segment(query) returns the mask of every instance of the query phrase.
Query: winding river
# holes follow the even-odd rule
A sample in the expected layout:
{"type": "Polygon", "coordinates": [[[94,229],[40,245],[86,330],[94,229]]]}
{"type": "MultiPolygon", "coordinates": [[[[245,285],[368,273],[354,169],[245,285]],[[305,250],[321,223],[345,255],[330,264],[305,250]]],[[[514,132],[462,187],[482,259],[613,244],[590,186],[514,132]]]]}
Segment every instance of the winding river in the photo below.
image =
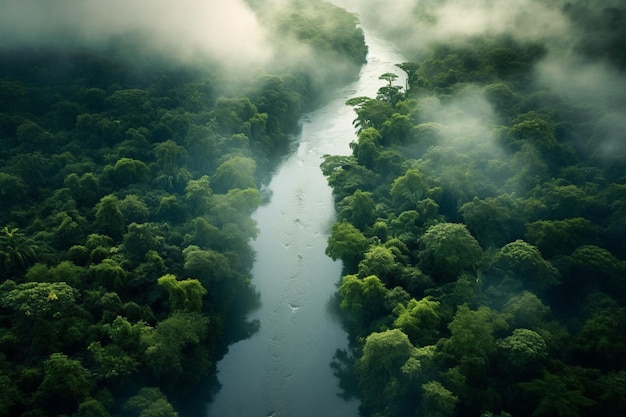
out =
{"type": "Polygon", "coordinates": [[[338,381],[329,365],[337,349],[347,347],[347,335],[329,309],[329,302],[341,277],[342,264],[325,256],[326,243],[334,218],[334,207],[331,191],[319,167],[324,154],[346,155],[351,153],[349,143],[356,139],[352,122],[355,117],[353,109],[345,105],[347,99],[357,96],[375,97],[378,90],[385,83],[378,78],[382,73],[393,72],[399,75],[398,84],[403,85],[403,73],[394,65],[404,61],[392,45],[364,28],[369,54],[357,80],[338,91],[327,105],[303,116],[301,132],[296,142],[297,148],[281,163],[268,186],[271,196],[270,202],[260,207],[254,215],[261,233],[252,244],[258,255],[252,272],[253,283],[261,295],[261,306],[249,317],[260,321],[260,330],[251,337],[231,345],[227,354],[218,364],[218,379],[223,386],[208,408],[208,417],[358,417],[358,401],[345,401],[339,397],[338,381]]]}

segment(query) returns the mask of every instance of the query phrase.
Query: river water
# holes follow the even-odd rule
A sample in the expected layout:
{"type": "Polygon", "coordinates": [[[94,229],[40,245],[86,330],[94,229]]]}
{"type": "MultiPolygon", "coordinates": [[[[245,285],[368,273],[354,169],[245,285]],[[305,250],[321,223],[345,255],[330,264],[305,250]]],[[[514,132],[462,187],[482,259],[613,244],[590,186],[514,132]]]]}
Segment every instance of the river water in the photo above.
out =
{"type": "Polygon", "coordinates": [[[375,97],[379,88],[386,83],[378,78],[382,73],[393,72],[399,75],[398,84],[403,86],[404,74],[394,65],[404,61],[391,45],[371,32],[364,29],[366,42],[369,48],[367,60],[356,81],[339,90],[327,105],[302,117],[302,131],[296,141],[297,148],[281,163],[268,186],[271,196],[270,202],[260,207],[253,216],[261,232],[252,244],[257,254],[252,273],[252,282],[261,295],[261,306],[249,316],[260,321],[260,329],[251,337],[231,345],[227,354],[218,364],[218,378],[222,386],[208,409],[208,417],[358,417],[358,402],[342,400],[339,395],[338,381],[329,365],[337,349],[347,347],[347,335],[328,306],[340,280],[342,265],[325,256],[327,240],[334,218],[334,207],[331,191],[319,167],[324,154],[346,155],[351,153],[349,143],[356,139],[352,122],[356,116],[352,108],[345,105],[347,99],[357,96],[375,97]]]}

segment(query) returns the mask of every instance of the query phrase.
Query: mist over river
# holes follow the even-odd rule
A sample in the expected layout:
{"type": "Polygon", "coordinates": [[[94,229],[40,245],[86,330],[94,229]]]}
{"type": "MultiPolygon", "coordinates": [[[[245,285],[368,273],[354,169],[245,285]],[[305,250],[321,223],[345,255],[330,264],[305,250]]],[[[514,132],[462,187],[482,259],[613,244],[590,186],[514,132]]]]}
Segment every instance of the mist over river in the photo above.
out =
{"type": "Polygon", "coordinates": [[[261,295],[261,306],[250,314],[250,319],[260,321],[260,330],[251,337],[230,346],[227,354],[218,364],[218,379],[223,386],[207,409],[209,417],[260,417],[264,416],[287,417],[345,417],[358,416],[358,402],[345,401],[339,397],[338,381],[329,366],[337,349],[347,347],[347,335],[329,309],[329,302],[341,277],[342,264],[327,257],[324,252],[334,217],[334,208],[331,190],[321,172],[320,165],[324,154],[346,155],[352,153],[348,144],[356,138],[352,122],[356,116],[352,108],[344,104],[348,99],[357,96],[375,97],[377,92],[386,82],[378,78],[382,73],[391,72],[398,74],[397,84],[404,85],[404,74],[394,65],[405,61],[390,44],[364,28],[365,38],[369,48],[367,60],[356,81],[337,91],[327,105],[303,116],[301,132],[295,140],[294,149],[279,166],[268,186],[271,197],[269,202],[259,208],[253,216],[261,232],[252,244],[257,254],[252,273],[254,285],[261,295]]]}

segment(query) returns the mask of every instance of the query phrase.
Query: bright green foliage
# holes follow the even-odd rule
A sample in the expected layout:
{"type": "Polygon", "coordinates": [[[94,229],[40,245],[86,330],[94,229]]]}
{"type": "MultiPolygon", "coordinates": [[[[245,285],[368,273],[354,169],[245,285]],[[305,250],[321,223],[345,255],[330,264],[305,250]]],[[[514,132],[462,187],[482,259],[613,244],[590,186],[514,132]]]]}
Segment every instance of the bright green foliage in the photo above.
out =
{"type": "Polygon", "coordinates": [[[508,244],[501,248],[494,258],[494,263],[492,267],[502,271],[505,274],[509,274],[523,284],[525,288],[532,290],[541,291],[546,289],[558,283],[560,276],[559,271],[543,258],[539,250],[535,247],[522,240],[518,240],[508,244]]]}
{"type": "Polygon", "coordinates": [[[384,310],[385,297],[388,291],[380,279],[373,275],[361,279],[354,275],[347,275],[343,277],[339,292],[342,298],[341,304],[341,308],[349,311],[362,322],[366,322],[381,315],[384,310]]]}
{"type": "Polygon", "coordinates": [[[191,212],[197,215],[205,213],[209,210],[212,193],[208,176],[204,176],[196,180],[190,180],[185,188],[185,200],[189,205],[191,212]]]}
{"type": "Polygon", "coordinates": [[[113,179],[117,187],[118,186],[123,186],[136,183],[143,183],[147,182],[150,176],[150,171],[148,167],[144,162],[128,158],[122,158],[115,163],[113,173],[113,179]]]}
{"type": "Polygon", "coordinates": [[[441,318],[439,311],[440,303],[428,297],[419,300],[411,299],[406,305],[400,304],[393,311],[397,317],[392,326],[398,328],[408,335],[414,345],[419,346],[424,346],[433,344],[437,341],[439,333],[439,326],[441,318]]]}
{"type": "MultiPolygon", "coordinates": [[[[369,169],[374,169],[377,165],[381,149],[379,148],[382,137],[379,131],[372,127],[362,130],[358,135],[358,141],[349,144],[353,151],[353,154],[356,158],[359,164],[369,169]]],[[[325,173],[325,175],[329,175],[331,173],[325,173]]]]}
{"type": "Polygon", "coordinates": [[[354,107],[357,117],[353,122],[353,124],[359,133],[363,130],[369,128],[374,128],[380,131],[384,122],[394,113],[392,104],[388,101],[376,100],[365,97],[356,97],[347,101],[346,104],[354,107]]]}
{"type": "Polygon", "coordinates": [[[334,260],[341,259],[349,270],[354,269],[362,259],[363,255],[369,246],[367,239],[356,227],[349,223],[344,222],[334,224],[333,226],[326,250],[326,254],[334,260]]]}
{"type": "Polygon", "coordinates": [[[499,314],[486,306],[482,306],[475,310],[470,310],[467,305],[460,305],[453,319],[448,326],[451,336],[446,341],[444,347],[445,352],[449,353],[461,366],[467,375],[480,375],[485,373],[490,358],[497,348],[494,332],[507,327],[506,322],[499,314]]]}
{"type": "Polygon", "coordinates": [[[127,273],[114,259],[105,259],[100,263],[91,265],[89,268],[89,274],[96,284],[97,285],[110,290],[117,291],[122,289],[126,285],[127,273]]]}
{"type": "Polygon", "coordinates": [[[509,366],[518,369],[522,369],[534,362],[538,362],[547,357],[547,346],[545,341],[537,332],[527,329],[519,328],[514,330],[512,335],[505,338],[497,342],[498,347],[503,350],[509,366]]]}
{"type": "Polygon", "coordinates": [[[254,176],[256,169],[256,163],[253,159],[245,157],[238,156],[227,160],[220,165],[211,179],[211,183],[214,190],[219,193],[226,193],[228,190],[236,188],[242,189],[251,188],[256,188],[256,181],[254,176]]]}
{"type": "Polygon", "coordinates": [[[453,416],[459,398],[455,396],[438,381],[431,381],[422,385],[423,394],[420,407],[424,414],[435,417],[446,417],[453,416]]]}
{"type": "Polygon", "coordinates": [[[397,415],[392,410],[403,407],[399,400],[410,392],[408,381],[419,377],[420,365],[417,359],[417,349],[412,345],[407,336],[399,328],[378,333],[372,333],[366,339],[363,348],[363,353],[356,363],[356,368],[359,381],[359,389],[365,405],[377,410],[389,410],[391,415],[397,415]]]}
{"type": "MultiPolygon", "coordinates": [[[[321,103],[326,92],[355,76],[367,50],[355,16],[332,4],[291,0],[280,10],[250,1],[277,56],[293,57],[268,66],[251,65],[231,72],[212,59],[184,60],[148,46],[138,33],[126,35],[123,47],[114,39],[76,44],[77,49],[55,42],[33,48],[0,48],[0,348],[0,411],[1,415],[99,417],[112,415],[175,416],[174,404],[188,404],[189,388],[215,371],[213,363],[226,344],[225,335],[239,333],[244,311],[232,314],[233,302],[251,290],[249,274],[255,257],[249,242],[259,233],[251,215],[262,202],[256,185],[267,179],[288,148],[304,109],[321,103]],[[133,398],[126,409],[120,405],[143,386],[158,384],[172,404],[159,392],[133,398]],[[335,65],[316,65],[331,56],[335,65]],[[58,369],[67,370],[67,388],[58,369]]],[[[373,206],[356,215],[374,221],[373,206]]]]}
{"type": "Polygon", "coordinates": [[[30,282],[16,285],[13,281],[7,280],[0,287],[0,302],[3,307],[13,310],[20,318],[47,319],[57,318],[65,313],[69,313],[75,304],[75,290],[65,283],[61,282],[52,283],[42,282],[30,282]]]}
{"type": "Polygon", "coordinates": [[[395,274],[398,274],[398,268],[395,257],[392,250],[388,247],[377,245],[379,246],[372,246],[365,254],[365,258],[358,264],[358,275],[362,278],[373,275],[377,276],[384,282],[388,282],[393,279],[395,274]]]}
{"type": "Polygon", "coordinates": [[[359,230],[364,231],[369,227],[374,219],[375,204],[371,193],[358,190],[354,192],[354,194],[343,199],[337,206],[338,214],[339,219],[345,220],[358,228],[359,230]]]}
{"type": "Polygon", "coordinates": [[[103,347],[100,342],[93,342],[88,347],[89,352],[92,354],[100,369],[95,372],[101,378],[107,379],[123,377],[133,374],[138,368],[139,363],[125,352],[118,344],[110,344],[103,347]]]}
{"type": "Polygon", "coordinates": [[[390,191],[393,203],[401,211],[411,209],[415,209],[418,202],[426,194],[427,187],[422,174],[416,169],[410,169],[402,176],[397,178],[393,183],[390,191]]]}
{"type": "Polygon", "coordinates": [[[187,279],[179,282],[173,274],[168,274],[158,279],[158,284],[166,289],[169,296],[170,308],[174,311],[179,311],[200,312],[202,308],[202,297],[208,292],[197,279],[187,279]]]}
{"type": "Polygon", "coordinates": [[[464,225],[455,223],[441,223],[430,227],[419,240],[421,250],[419,251],[420,267],[435,278],[445,282],[455,279],[462,271],[470,271],[479,267],[482,262],[482,249],[464,225]]]}

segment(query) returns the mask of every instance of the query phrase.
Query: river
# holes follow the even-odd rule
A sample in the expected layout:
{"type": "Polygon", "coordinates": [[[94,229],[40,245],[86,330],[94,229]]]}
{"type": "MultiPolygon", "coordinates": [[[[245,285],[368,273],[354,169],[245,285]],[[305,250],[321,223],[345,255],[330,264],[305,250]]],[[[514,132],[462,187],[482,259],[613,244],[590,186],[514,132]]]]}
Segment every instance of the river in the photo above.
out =
{"type": "Polygon", "coordinates": [[[261,306],[249,316],[260,321],[260,329],[251,337],[231,345],[227,354],[218,364],[218,378],[222,386],[208,409],[208,417],[358,417],[358,401],[345,401],[339,397],[338,381],[329,365],[337,349],[347,347],[347,335],[328,307],[341,276],[342,265],[325,256],[327,240],[334,218],[334,208],[331,190],[319,167],[324,154],[346,155],[351,153],[349,143],[356,139],[352,122],[356,116],[352,108],[344,104],[347,99],[357,96],[375,97],[379,88],[386,83],[378,78],[382,73],[393,72],[399,75],[398,84],[403,86],[404,74],[394,65],[405,61],[390,44],[364,28],[366,42],[369,48],[367,60],[356,81],[339,90],[325,106],[303,116],[301,132],[295,142],[297,147],[279,166],[268,186],[271,196],[270,202],[260,207],[253,216],[261,232],[252,244],[257,254],[252,273],[252,282],[261,295],[261,306]]]}

